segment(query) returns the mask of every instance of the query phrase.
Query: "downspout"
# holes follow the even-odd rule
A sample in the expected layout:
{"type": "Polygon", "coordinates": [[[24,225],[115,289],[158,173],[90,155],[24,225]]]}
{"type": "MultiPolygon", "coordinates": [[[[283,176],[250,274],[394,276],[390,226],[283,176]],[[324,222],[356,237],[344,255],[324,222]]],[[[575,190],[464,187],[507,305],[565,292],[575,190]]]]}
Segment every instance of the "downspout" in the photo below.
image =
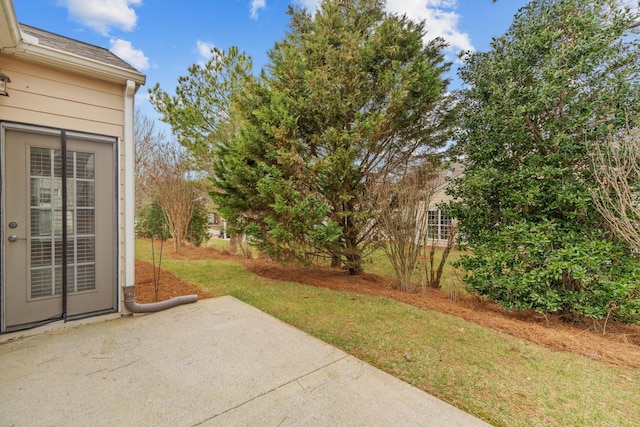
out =
{"type": "Polygon", "coordinates": [[[0,0],[0,52],[6,48],[13,48],[19,45],[22,40],[22,36],[12,0],[0,0]]]}
{"type": "Polygon", "coordinates": [[[125,300],[124,303],[127,310],[132,313],[145,313],[156,312],[184,304],[196,302],[198,299],[198,295],[190,295],[174,297],[168,300],[153,303],[141,304],[136,303],[135,300],[134,286],[123,287],[125,300]]]}
{"type": "MultiPolygon", "coordinates": [[[[124,99],[124,140],[122,145],[123,153],[122,158],[124,171],[124,210],[123,227],[122,231],[124,235],[124,289],[135,286],[135,177],[135,155],[134,132],[134,97],[137,89],[135,81],[127,80],[125,88],[124,99]]],[[[125,301],[125,309],[127,305],[125,301]]]]}
{"type": "Polygon", "coordinates": [[[128,80],[125,88],[124,107],[124,202],[125,209],[124,216],[124,239],[125,269],[124,274],[125,286],[123,286],[124,300],[124,307],[130,313],[144,313],[155,312],[183,304],[197,302],[198,295],[180,296],[164,301],[146,304],[139,304],[135,302],[135,187],[135,154],[134,131],[134,97],[137,89],[134,81],[128,80]]]}

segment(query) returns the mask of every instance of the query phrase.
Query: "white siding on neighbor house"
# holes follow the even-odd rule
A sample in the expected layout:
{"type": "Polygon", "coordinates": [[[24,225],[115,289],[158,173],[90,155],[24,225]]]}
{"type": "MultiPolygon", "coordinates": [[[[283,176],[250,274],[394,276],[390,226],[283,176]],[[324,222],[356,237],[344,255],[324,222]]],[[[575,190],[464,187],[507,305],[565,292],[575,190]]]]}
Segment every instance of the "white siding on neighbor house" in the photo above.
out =
{"type": "Polygon", "coordinates": [[[11,121],[99,134],[122,138],[124,121],[123,104],[123,86],[52,69],[4,55],[0,55],[0,70],[10,77],[11,81],[8,85],[9,97],[2,100],[0,120],[11,121]]]}
{"type": "Polygon", "coordinates": [[[437,209],[438,204],[452,200],[451,196],[447,195],[446,192],[446,187],[442,188],[441,188],[434,193],[431,198],[429,206],[430,210],[434,210],[437,209]]]}
{"type": "Polygon", "coordinates": [[[437,210],[439,204],[443,204],[452,200],[454,198],[446,193],[451,180],[459,177],[463,174],[464,168],[462,164],[458,163],[453,163],[446,169],[442,169],[437,179],[439,184],[435,192],[432,194],[429,205],[429,210],[437,210]]]}

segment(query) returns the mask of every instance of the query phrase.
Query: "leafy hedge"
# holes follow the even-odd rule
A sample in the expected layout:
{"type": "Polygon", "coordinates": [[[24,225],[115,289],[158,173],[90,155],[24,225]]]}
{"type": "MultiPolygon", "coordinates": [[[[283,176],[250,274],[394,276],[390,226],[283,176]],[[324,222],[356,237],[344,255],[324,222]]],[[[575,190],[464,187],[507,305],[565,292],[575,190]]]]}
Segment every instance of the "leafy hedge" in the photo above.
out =
{"type": "MultiPolygon", "coordinates": [[[[171,238],[165,217],[159,205],[154,201],[143,206],[139,212],[136,224],[136,236],[140,238],[157,238],[161,236],[165,239],[171,238]]],[[[208,226],[208,213],[205,205],[202,201],[198,200],[188,226],[186,240],[198,247],[210,239],[210,232],[208,226]]]]}

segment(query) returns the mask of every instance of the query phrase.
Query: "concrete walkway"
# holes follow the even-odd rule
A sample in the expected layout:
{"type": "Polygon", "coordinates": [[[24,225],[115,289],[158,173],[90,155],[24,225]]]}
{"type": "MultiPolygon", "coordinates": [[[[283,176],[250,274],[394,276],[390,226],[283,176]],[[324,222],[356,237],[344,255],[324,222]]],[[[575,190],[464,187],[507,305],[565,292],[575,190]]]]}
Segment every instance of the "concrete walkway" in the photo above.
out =
{"type": "Polygon", "coordinates": [[[162,312],[54,330],[13,340],[0,344],[0,426],[482,426],[487,424],[313,337],[231,297],[220,297],[174,308],[162,312]]]}

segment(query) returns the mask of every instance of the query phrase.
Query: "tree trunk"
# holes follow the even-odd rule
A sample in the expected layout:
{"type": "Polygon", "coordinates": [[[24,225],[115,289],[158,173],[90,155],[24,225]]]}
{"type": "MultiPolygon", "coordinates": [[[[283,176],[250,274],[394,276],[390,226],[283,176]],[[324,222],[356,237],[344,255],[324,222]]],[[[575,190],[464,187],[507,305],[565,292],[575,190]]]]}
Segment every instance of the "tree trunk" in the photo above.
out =
{"type": "MultiPolygon", "coordinates": [[[[355,227],[353,227],[351,215],[344,218],[344,226],[343,230],[344,244],[342,251],[346,266],[350,275],[355,275],[363,273],[361,248],[358,245],[359,230],[355,227]]],[[[345,207],[344,211],[349,212],[354,212],[354,207],[348,203],[345,207]]]]}
{"type": "Polygon", "coordinates": [[[352,255],[347,257],[349,261],[348,266],[348,271],[349,275],[358,275],[362,273],[363,271],[362,262],[360,254],[354,254],[352,255]]]}
{"type": "MultiPolygon", "coordinates": [[[[362,255],[359,248],[355,244],[351,243],[347,243],[346,263],[348,270],[349,275],[357,275],[363,273],[362,260],[362,255]]],[[[347,241],[349,242],[349,238],[347,241]]],[[[353,242],[353,240],[350,241],[353,242]]]]}
{"type": "Polygon", "coordinates": [[[332,255],[331,262],[331,267],[337,268],[341,266],[341,260],[340,256],[334,255],[332,255]]]}

